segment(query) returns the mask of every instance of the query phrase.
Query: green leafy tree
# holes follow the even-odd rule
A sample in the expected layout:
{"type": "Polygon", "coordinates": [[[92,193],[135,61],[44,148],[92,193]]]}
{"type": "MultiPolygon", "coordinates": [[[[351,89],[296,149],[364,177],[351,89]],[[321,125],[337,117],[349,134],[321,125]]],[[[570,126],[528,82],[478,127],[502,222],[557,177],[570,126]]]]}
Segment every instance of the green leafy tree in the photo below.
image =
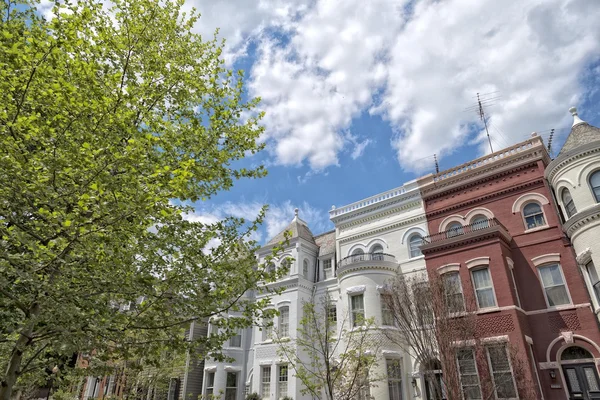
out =
{"type": "MultiPolygon", "coordinates": [[[[279,337],[275,330],[275,341],[278,345],[278,355],[287,361],[290,368],[302,383],[301,393],[305,395],[310,394],[314,399],[325,400],[339,400],[370,399],[370,389],[383,378],[374,373],[378,365],[377,355],[381,347],[381,341],[373,319],[363,319],[359,315],[354,328],[349,328],[350,324],[347,317],[338,319],[335,304],[328,296],[304,302],[302,309],[302,314],[295,337],[291,338],[279,337]]],[[[350,315],[347,311],[339,315],[350,315]]]]}
{"type": "Polygon", "coordinates": [[[238,178],[261,178],[266,172],[262,166],[244,169],[237,160],[261,150],[259,121],[262,114],[254,112],[258,100],[243,100],[243,76],[227,69],[221,56],[222,44],[214,40],[204,41],[192,31],[199,15],[182,11],[183,1],[133,0],[110,1],[111,7],[89,0],[55,6],[51,20],[40,17],[34,2],[3,0],[0,6],[0,248],[0,400],[8,400],[15,387],[59,363],[55,361],[82,351],[101,361],[144,358],[146,364],[158,363],[164,351],[189,351],[183,332],[190,322],[232,310],[238,313],[221,328],[224,333],[192,344],[200,354],[216,353],[229,334],[262,318],[263,301],[245,301],[243,293],[277,277],[256,264],[251,236],[263,218],[264,208],[254,221],[230,218],[214,223],[195,222],[184,216],[193,210],[185,204],[201,201],[230,188],[238,178]]]}

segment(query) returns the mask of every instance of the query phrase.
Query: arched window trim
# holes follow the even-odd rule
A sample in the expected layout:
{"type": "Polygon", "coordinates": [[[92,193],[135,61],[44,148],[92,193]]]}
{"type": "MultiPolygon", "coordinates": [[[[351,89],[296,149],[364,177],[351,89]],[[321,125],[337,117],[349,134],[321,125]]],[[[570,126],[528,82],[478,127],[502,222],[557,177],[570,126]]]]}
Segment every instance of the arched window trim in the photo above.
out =
{"type": "Polygon", "coordinates": [[[592,182],[592,179],[597,176],[598,176],[598,180],[600,180],[600,169],[598,169],[590,173],[590,174],[588,178],[588,184],[596,202],[596,203],[600,203],[600,182],[598,182],[599,186],[594,186],[592,182]]]}
{"type": "Polygon", "coordinates": [[[422,251],[421,253],[420,247],[422,243],[423,236],[420,233],[416,232],[412,234],[411,234],[407,242],[408,242],[408,248],[409,258],[415,258],[423,256],[422,251]],[[416,249],[414,247],[418,240],[418,245],[416,249]]]}
{"type": "Polygon", "coordinates": [[[560,196],[563,207],[563,209],[567,218],[571,218],[573,215],[577,213],[577,211],[576,207],[572,198],[572,196],[568,188],[564,187],[563,187],[560,192],[560,196]]]}

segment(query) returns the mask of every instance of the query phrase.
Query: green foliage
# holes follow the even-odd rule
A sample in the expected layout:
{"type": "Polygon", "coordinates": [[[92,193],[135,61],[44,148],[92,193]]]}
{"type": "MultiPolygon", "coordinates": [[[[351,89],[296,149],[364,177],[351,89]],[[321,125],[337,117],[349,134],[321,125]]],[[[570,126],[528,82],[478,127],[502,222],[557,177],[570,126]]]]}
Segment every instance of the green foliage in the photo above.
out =
{"type": "Polygon", "coordinates": [[[4,0],[0,4],[0,238],[0,399],[7,400],[13,388],[26,380],[46,379],[45,371],[74,354],[87,351],[93,361],[89,368],[105,368],[111,360],[143,360],[146,366],[158,365],[165,352],[181,353],[193,346],[200,356],[217,351],[234,330],[260,320],[267,301],[247,302],[242,294],[277,276],[254,262],[255,243],[248,240],[264,217],[264,208],[255,221],[232,218],[210,224],[184,218],[192,209],[184,204],[204,200],[231,187],[237,178],[261,178],[266,172],[262,166],[251,169],[233,167],[237,160],[261,150],[259,114],[254,113],[258,100],[243,101],[243,75],[226,69],[221,55],[222,47],[216,40],[204,41],[191,31],[199,16],[182,11],[183,1],[116,0],[108,7],[92,0],[84,0],[55,7],[53,19],[45,20],[35,10],[36,2],[4,0]],[[220,334],[189,344],[182,333],[192,320],[204,320],[225,311],[238,311],[239,317],[226,319],[220,334]]]}
{"type": "Polygon", "coordinates": [[[246,400],[261,400],[261,398],[259,394],[255,392],[255,393],[248,394],[246,397],[246,400]]]}

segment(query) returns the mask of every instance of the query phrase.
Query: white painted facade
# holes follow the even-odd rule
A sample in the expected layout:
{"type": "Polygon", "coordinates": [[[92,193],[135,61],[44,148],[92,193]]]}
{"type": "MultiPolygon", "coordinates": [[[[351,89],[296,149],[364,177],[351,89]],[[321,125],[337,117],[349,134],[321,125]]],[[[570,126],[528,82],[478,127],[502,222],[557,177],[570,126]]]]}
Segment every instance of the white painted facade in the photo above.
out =
{"type": "MultiPolygon", "coordinates": [[[[286,230],[292,230],[293,234],[283,253],[274,263],[277,268],[288,257],[293,258],[289,274],[284,278],[268,286],[285,288],[281,294],[272,295],[271,306],[281,312],[285,307],[289,312],[289,337],[293,342],[301,315],[303,302],[311,299],[313,292],[317,298],[327,295],[336,300],[338,323],[350,324],[351,296],[363,295],[365,318],[375,318],[378,325],[382,324],[381,292],[386,282],[399,271],[406,273],[425,273],[425,260],[413,246],[411,255],[410,238],[427,236],[427,225],[417,183],[413,181],[401,187],[340,208],[333,208],[330,212],[330,218],[335,227],[335,231],[313,236],[297,214],[286,230]],[[365,255],[351,258],[351,254],[362,251],[365,255]],[[326,269],[330,262],[332,269],[326,269]]],[[[236,363],[216,363],[211,360],[206,360],[203,393],[207,393],[208,374],[215,374],[213,393],[226,392],[227,373],[238,373],[238,389],[236,400],[244,399],[246,393],[259,393],[263,399],[276,400],[281,398],[280,374],[286,363],[277,353],[277,347],[258,326],[243,333],[243,349],[227,349],[226,353],[235,358],[236,363]]],[[[422,383],[415,360],[399,348],[384,340],[379,353],[379,366],[372,376],[386,376],[386,360],[401,360],[402,399],[421,398],[422,383]]],[[[287,375],[287,395],[296,400],[310,400],[310,395],[301,396],[301,382],[294,378],[291,367],[287,375]]],[[[390,399],[387,379],[376,383],[370,394],[375,399],[390,399]]],[[[272,240],[258,252],[258,260],[262,263],[278,241],[272,240]]],[[[274,321],[274,330],[281,325],[281,316],[274,321]]],[[[379,331],[373,331],[373,335],[383,336],[379,331]]]]}
{"type": "Polygon", "coordinates": [[[591,298],[595,314],[600,317],[600,202],[596,197],[590,180],[595,172],[600,171],[600,129],[591,126],[580,119],[575,108],[571,108],[574,119],[573,128],[560,154],[547,166],[546,175],[556,197],[564,222],[564,231],[571,240],[587,287],[591,298]],[[572,205],[568,204],[568,195],[572,196],[572,205]]]}

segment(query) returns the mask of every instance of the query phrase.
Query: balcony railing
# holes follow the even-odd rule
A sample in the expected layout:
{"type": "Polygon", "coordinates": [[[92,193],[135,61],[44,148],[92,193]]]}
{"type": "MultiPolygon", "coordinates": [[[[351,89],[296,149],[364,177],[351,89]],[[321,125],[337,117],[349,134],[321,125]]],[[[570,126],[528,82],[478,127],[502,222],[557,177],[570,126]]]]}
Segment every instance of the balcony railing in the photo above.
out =
{"type": "Polygon", "coordinates": [[[427,236],[423,238],[423,245],[434,243],[453,238],[472,233],[477,232],[481,232],[486,229],[492,227],[499,226],[505,229],[499,221],[495,218],[489,218],[491,219],[482,220],[475,222],[471,224],[449,229],[445,231],[435,234],[427,236]]]}
{"type": "Polygon", "coordinates": [[[384,262],[397,262],[394,256],[390,254],[382,253],[363,253],[365,254],[360,254],[348,256],[344,258],[338,262],[338,269],[352,264],[365,261],[384,262]]]}

